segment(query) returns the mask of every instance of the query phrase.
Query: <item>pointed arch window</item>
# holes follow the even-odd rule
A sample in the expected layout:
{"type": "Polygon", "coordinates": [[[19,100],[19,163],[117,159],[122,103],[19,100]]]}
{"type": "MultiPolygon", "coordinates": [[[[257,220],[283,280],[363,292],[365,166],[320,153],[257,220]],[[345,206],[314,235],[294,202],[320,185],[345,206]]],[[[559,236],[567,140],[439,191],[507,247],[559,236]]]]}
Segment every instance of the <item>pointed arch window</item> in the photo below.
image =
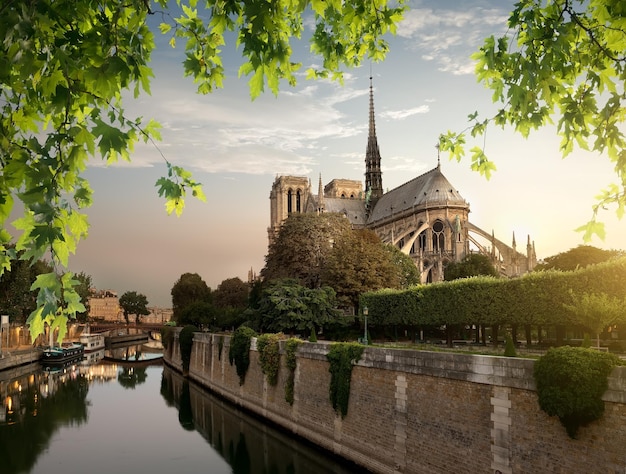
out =
{"type": "Polygon", "coordinates": [[[296,212],[300,213],[301,211],[301,193],[299,189],[296,194],[296,212]]]}
{"type": "Polygon", "coordinates": [[[290,213],[291,213],[293,209],[292,200],[292,191],[290,188],[287,193],[287,212],[290,213]]]}
{"type": "MultiPolygon", "coordinates": [[[[427,234],[426,229],[419,234],[417,241],[418,247],[421,252],[425,252],[427,248],[427,234]]],[[[421,227],[423,224],[423,222],[419,222],[419,226],[417,227],[421,227]]]]}
{"type": "Polygon", "coordinates": [[[433,252],[441,252],[445,251],[445,243],[444,226],[442,221],[438,220],[433,223],[432,229],[432,236],[433,252]]]}

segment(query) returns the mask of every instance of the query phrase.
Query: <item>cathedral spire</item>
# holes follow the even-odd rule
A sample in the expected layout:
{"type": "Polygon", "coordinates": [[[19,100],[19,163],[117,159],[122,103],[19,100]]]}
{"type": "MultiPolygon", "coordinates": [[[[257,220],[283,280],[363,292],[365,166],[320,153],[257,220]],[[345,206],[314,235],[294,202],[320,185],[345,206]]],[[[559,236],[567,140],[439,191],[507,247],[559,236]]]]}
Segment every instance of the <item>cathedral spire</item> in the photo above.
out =
{"type": "Polygon", "coordinates": [[[372,79],[370,75],[369,119],[369,129],[368,138],[365,161],[366,166],[365,179],[365,193],[373,204],[382,196],[383,192],[382,182],[381,159],[376,135],[373,92],[372,79]]]}
{"type": "Polygon", "coordinates": [[[319,174],[318,195],[318,214],[323,213],[325,209],[324,196],[324,192],[322,184],[322,180],[321,173],[319,174]]]}

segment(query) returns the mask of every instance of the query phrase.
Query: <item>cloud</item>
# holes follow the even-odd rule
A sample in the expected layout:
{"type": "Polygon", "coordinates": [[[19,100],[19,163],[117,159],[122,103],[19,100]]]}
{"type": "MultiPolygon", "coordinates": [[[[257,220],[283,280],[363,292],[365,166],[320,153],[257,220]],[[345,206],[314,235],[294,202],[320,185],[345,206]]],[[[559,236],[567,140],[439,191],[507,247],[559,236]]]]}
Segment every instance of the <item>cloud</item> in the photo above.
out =
{"type": "Polygon", "coordinates": [[[434,61],[437,65],[438,70],[458,75],[474,73],[474,67],[470,55],[480,47],[484,38],[492,34],[500,35],[505,33],[510,5],[502,8],[486,8],[477,2],[465,2],[463,6],[463,11],[456,11],[443,8],[417,7],[408,11],[398,27],[398,36],[405,38],[405,45],[409,50],[421,53],[421,58],[426,61],[434,61]]]}
{"type": "Polygon", "coordinates": [[[421,106],[403,110],[389,111],[381,112],[380,117],[382,118],[394,120],[402,120],[408,117],[419,114],[424,114],[430,112],[430,107],[427,105],[423,105],[421,106]]]}
{"type": "MultiPolygon", "coordinates": [[[[306,174],[326,153],[325,149],[330,139],[343,139],[363,134],[367,128],[366,115],[363,123],[354,124],[352,118],[343,111],[352,100],[368,95],[368,88],[360,89],[330,81],[315,81],[280,93],[278,97],[263,95],[253,102],[249,98],[246,85],[235,84],[206,96],[198,95],[190,87],[180,87],[180,79],[167,77],[167,73],[158,75],[152,86],[153,96],[138,100],[126,99],[126,112],[129,117],[139,115],[153,118],[162,124],[162,141],[155,144],[136,144],[130,167],[149,167],[167,160],[180,166],[216,173],[274,174],[278,172],[290,174],[306,174]]],[[[347,82],[354,84],[355,78],[350,75],[347,82]]]]}

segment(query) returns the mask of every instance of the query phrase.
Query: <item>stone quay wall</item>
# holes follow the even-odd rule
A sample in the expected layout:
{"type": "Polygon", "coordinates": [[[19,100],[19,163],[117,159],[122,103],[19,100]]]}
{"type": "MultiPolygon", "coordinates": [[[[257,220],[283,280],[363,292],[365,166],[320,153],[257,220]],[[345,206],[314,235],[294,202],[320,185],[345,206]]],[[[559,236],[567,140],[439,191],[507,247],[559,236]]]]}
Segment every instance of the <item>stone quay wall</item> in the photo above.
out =
{"type": "MultiPolygon", "coordinates": [[[[601,419],[579,430],[578,439],[570,439],[557,418],[547,416],[539,407],[532,374],[534,361],[526,359],[366,347],[360,361],[353,368],[348,412],[344,419],[333,410],[329,397],[330,374],[327,359],[328,343],[303,343],[298,347],[293,406],[285,400],[285,384],[289,374],[281,344],[281,366],[276,386],[270,386],[262,372],[254,338],[250,353],[250,365],[244,384],[240,385],[235,366],[228,362],[230,337],[205,333],[195,333],[188,376],[217,394],[291,432],[376,473],[538,473],[626,473],[626,367],[615,368],[609,379],[609,388],[604,395],[605,413],[601,419]]],[[[182,372],[178,336],[165,354],[165,362],[182,372]]]]}

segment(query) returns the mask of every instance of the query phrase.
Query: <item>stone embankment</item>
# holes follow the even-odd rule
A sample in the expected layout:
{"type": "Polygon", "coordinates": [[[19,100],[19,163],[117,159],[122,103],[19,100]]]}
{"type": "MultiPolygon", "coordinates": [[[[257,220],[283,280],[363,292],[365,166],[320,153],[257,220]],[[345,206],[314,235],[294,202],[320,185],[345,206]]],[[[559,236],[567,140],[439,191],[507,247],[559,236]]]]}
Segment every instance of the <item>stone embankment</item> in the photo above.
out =
{"type": "Polygon", "coordinates": [[[2,354],[0,357],[0,371],[21,366],[39,361],[42,356],[42,350],[35,348],[29,348],[25,349],[8,350],[10,351],[3,350],[2,354]]]}
{"type": "MultiPolygon", "coordinates": [[[[285,401],[285,384],[290,374],[286,366],[283,346],[278,383],[270,386],[261,370],[258,353],[252,344],[249,370],[241,386],[234,366],[228,360],[230,337],[196,332],[194,337],[189,377],[221,396],[283,428],[376,473],[533,473],[538,472],[571,473],[577,472],[625,473],[626,464],[626,367],[616,368],[609,379],[609,390],[604,394],[605,410],[603,417],[580,430],[578,439],[570,439],[558,419],[546,415],[539,407],[532,374],[534,361],[527,359],[367,347],[352,373],[348,412],[344,419],[333,410],[329,398],[330,373],[327,359],[328,343],[304,343],[298,348],[293,405],[285,401]]],[[[182,367],[178,342],[176,338],[164,355],[165,362],[180,371],[182,367]]]]}

